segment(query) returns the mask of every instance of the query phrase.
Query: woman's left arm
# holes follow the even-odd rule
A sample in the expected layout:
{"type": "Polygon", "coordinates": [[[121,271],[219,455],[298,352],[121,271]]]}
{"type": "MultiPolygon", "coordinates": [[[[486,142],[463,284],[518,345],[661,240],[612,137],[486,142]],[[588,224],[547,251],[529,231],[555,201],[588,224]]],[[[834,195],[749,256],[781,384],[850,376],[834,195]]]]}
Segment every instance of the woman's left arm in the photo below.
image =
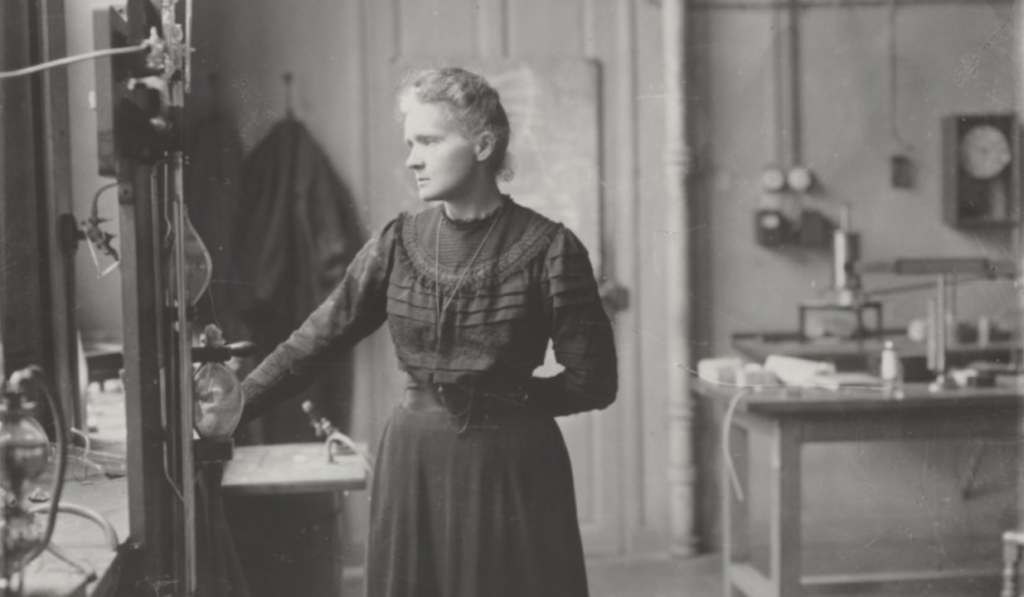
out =
{"type": "Polygon", "coordinates": [[[547,253],[544,273],[545,309],[550,321],[552,342],[557,362],[564,367],[564,371],[551,378],[533,378],[528,398],[533,406],[555,417],[608,407],[615,399],[618,385],[616,353],[612,325],[604,310],[586,248],[573,233],[563,228],[558,233],[547,253]]]}

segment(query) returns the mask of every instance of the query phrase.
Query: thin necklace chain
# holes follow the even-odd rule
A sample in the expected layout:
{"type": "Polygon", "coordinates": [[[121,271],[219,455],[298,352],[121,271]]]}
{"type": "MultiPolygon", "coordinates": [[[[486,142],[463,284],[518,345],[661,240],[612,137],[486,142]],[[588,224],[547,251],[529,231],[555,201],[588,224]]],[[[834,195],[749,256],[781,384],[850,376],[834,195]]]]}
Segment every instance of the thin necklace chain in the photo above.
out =
{"type": "Polygon", "coordinates": [[[442,318],[457,295],[467,275],[477,259],[490,236],[504,212],[504,202],[499,208],[487,232],[467,265],[458,279],[455,287],[442,306],[441,300],[442,296],[440,278],[439,251],[441,223],[444,218],[444,214],[440,215],[436,229],[435,242],[435,294],[436,328],[435,360],[439,355],[441,338],[442,318]]]}

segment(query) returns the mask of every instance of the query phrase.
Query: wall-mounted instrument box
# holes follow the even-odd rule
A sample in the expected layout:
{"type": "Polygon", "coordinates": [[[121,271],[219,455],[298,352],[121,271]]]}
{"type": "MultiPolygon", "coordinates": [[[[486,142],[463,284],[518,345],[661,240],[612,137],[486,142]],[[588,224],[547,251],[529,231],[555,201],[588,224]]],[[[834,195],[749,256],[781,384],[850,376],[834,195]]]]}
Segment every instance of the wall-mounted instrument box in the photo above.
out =
{"type": "Polygon", "coordinates": [[[942,122],[943,172],[943,202],[944,220],[948,225],[958,228],[969,228],[1017,225],[1020,215],[1020,137],[1015,116],[1011,114],[988,114],[984,115],[953,115],[945,117],[942,122]]]}

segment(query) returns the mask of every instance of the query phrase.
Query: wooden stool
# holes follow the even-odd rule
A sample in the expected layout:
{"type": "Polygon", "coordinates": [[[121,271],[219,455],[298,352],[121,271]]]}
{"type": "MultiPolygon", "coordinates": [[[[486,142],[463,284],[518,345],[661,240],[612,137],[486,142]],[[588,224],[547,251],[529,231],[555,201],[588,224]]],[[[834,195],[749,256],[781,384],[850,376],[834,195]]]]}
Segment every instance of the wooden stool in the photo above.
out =
{"type": "Polygon", "coordinates": [[[1018,597],[1016,584],[1017,568],[1024,553],[1024,531],[1008,531],[1003,533],[1004,557],[1003,580],[1003,585],[1001,597],[1018,597]]]}

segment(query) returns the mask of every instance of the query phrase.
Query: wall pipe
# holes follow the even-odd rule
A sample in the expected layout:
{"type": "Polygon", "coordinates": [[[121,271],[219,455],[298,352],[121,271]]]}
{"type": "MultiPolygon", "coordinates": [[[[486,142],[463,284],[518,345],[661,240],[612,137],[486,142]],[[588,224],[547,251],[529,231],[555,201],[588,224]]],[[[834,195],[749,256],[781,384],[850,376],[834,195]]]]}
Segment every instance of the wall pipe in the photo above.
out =
{"type": "MultiPolygon", "coordinates": [[[[1024,224],[1024,219],[1019,214],[1017,225],[1013,230],[1012,243],[1017,269],[1015,284],[1017,292],[1018,312],[1018,325],[1017,335],[1019,339],[1024,332],[1024,245],[1021,228],[1024,224]]],[[[1014,30],[1017,35],[1014,59],[1017,73],[1021,73],[1024,68],[1024,6],[1020,3],[1015,3],[1013,10],[1014,30]]],[[[1019,76],[1015,79],[1017,84],[1016,95],[1016,112],[1019,121],[1024,113],[1024,77],[1019,76]]],[[[1024,499],[1022,492],[1018,491],[1016,514],[1019,521],[1024,515],[1024,499]]],[[[1017,470],[1016,488],[1024,488],[1024,469],[1018,465],[1017,470]]],[[[1015,364],[1019,367],[1024,364],[1018,350],[1015,364]]],[[[1024,381],[1018,381],[1018,391],[1024,391],[1024,381]]],[[[1018,145],[1016,149],[1019,155],[1021,140],[1018,134],[1018,145]]],[[[1024,419],[1017,422],[1020,427],[1024,430],[1024,419]]],[[[1022,451],[1018,444],[1018,462],[1022,451]]],[[[1022,166],[1018,163],[1013,166],[1021,170],[1022,166]]]]}
{"type": "Polygon", "coordinates": [[[668,333],[668,420],[669,460],[668,481],[670,496],[671,553],[680,557],[693,556],[696,548],[695,523],[696,494],[695,489],[696,472],[693,449],[693,405],[690,387],[691,356],[688,343],[692,337],[690,303],[691,290],[690,253],[690,237],[688,231],[692,229],[688,202],[687,181],[692,162],[687,140],[686,106],[687,18],[685,0],[662,0],[665,97],[665,113],[666,135],[664,150],[664,168],[667,203],[667,220],[670,230],[666,237],[667,304],[669,309],[668,333]]]}

